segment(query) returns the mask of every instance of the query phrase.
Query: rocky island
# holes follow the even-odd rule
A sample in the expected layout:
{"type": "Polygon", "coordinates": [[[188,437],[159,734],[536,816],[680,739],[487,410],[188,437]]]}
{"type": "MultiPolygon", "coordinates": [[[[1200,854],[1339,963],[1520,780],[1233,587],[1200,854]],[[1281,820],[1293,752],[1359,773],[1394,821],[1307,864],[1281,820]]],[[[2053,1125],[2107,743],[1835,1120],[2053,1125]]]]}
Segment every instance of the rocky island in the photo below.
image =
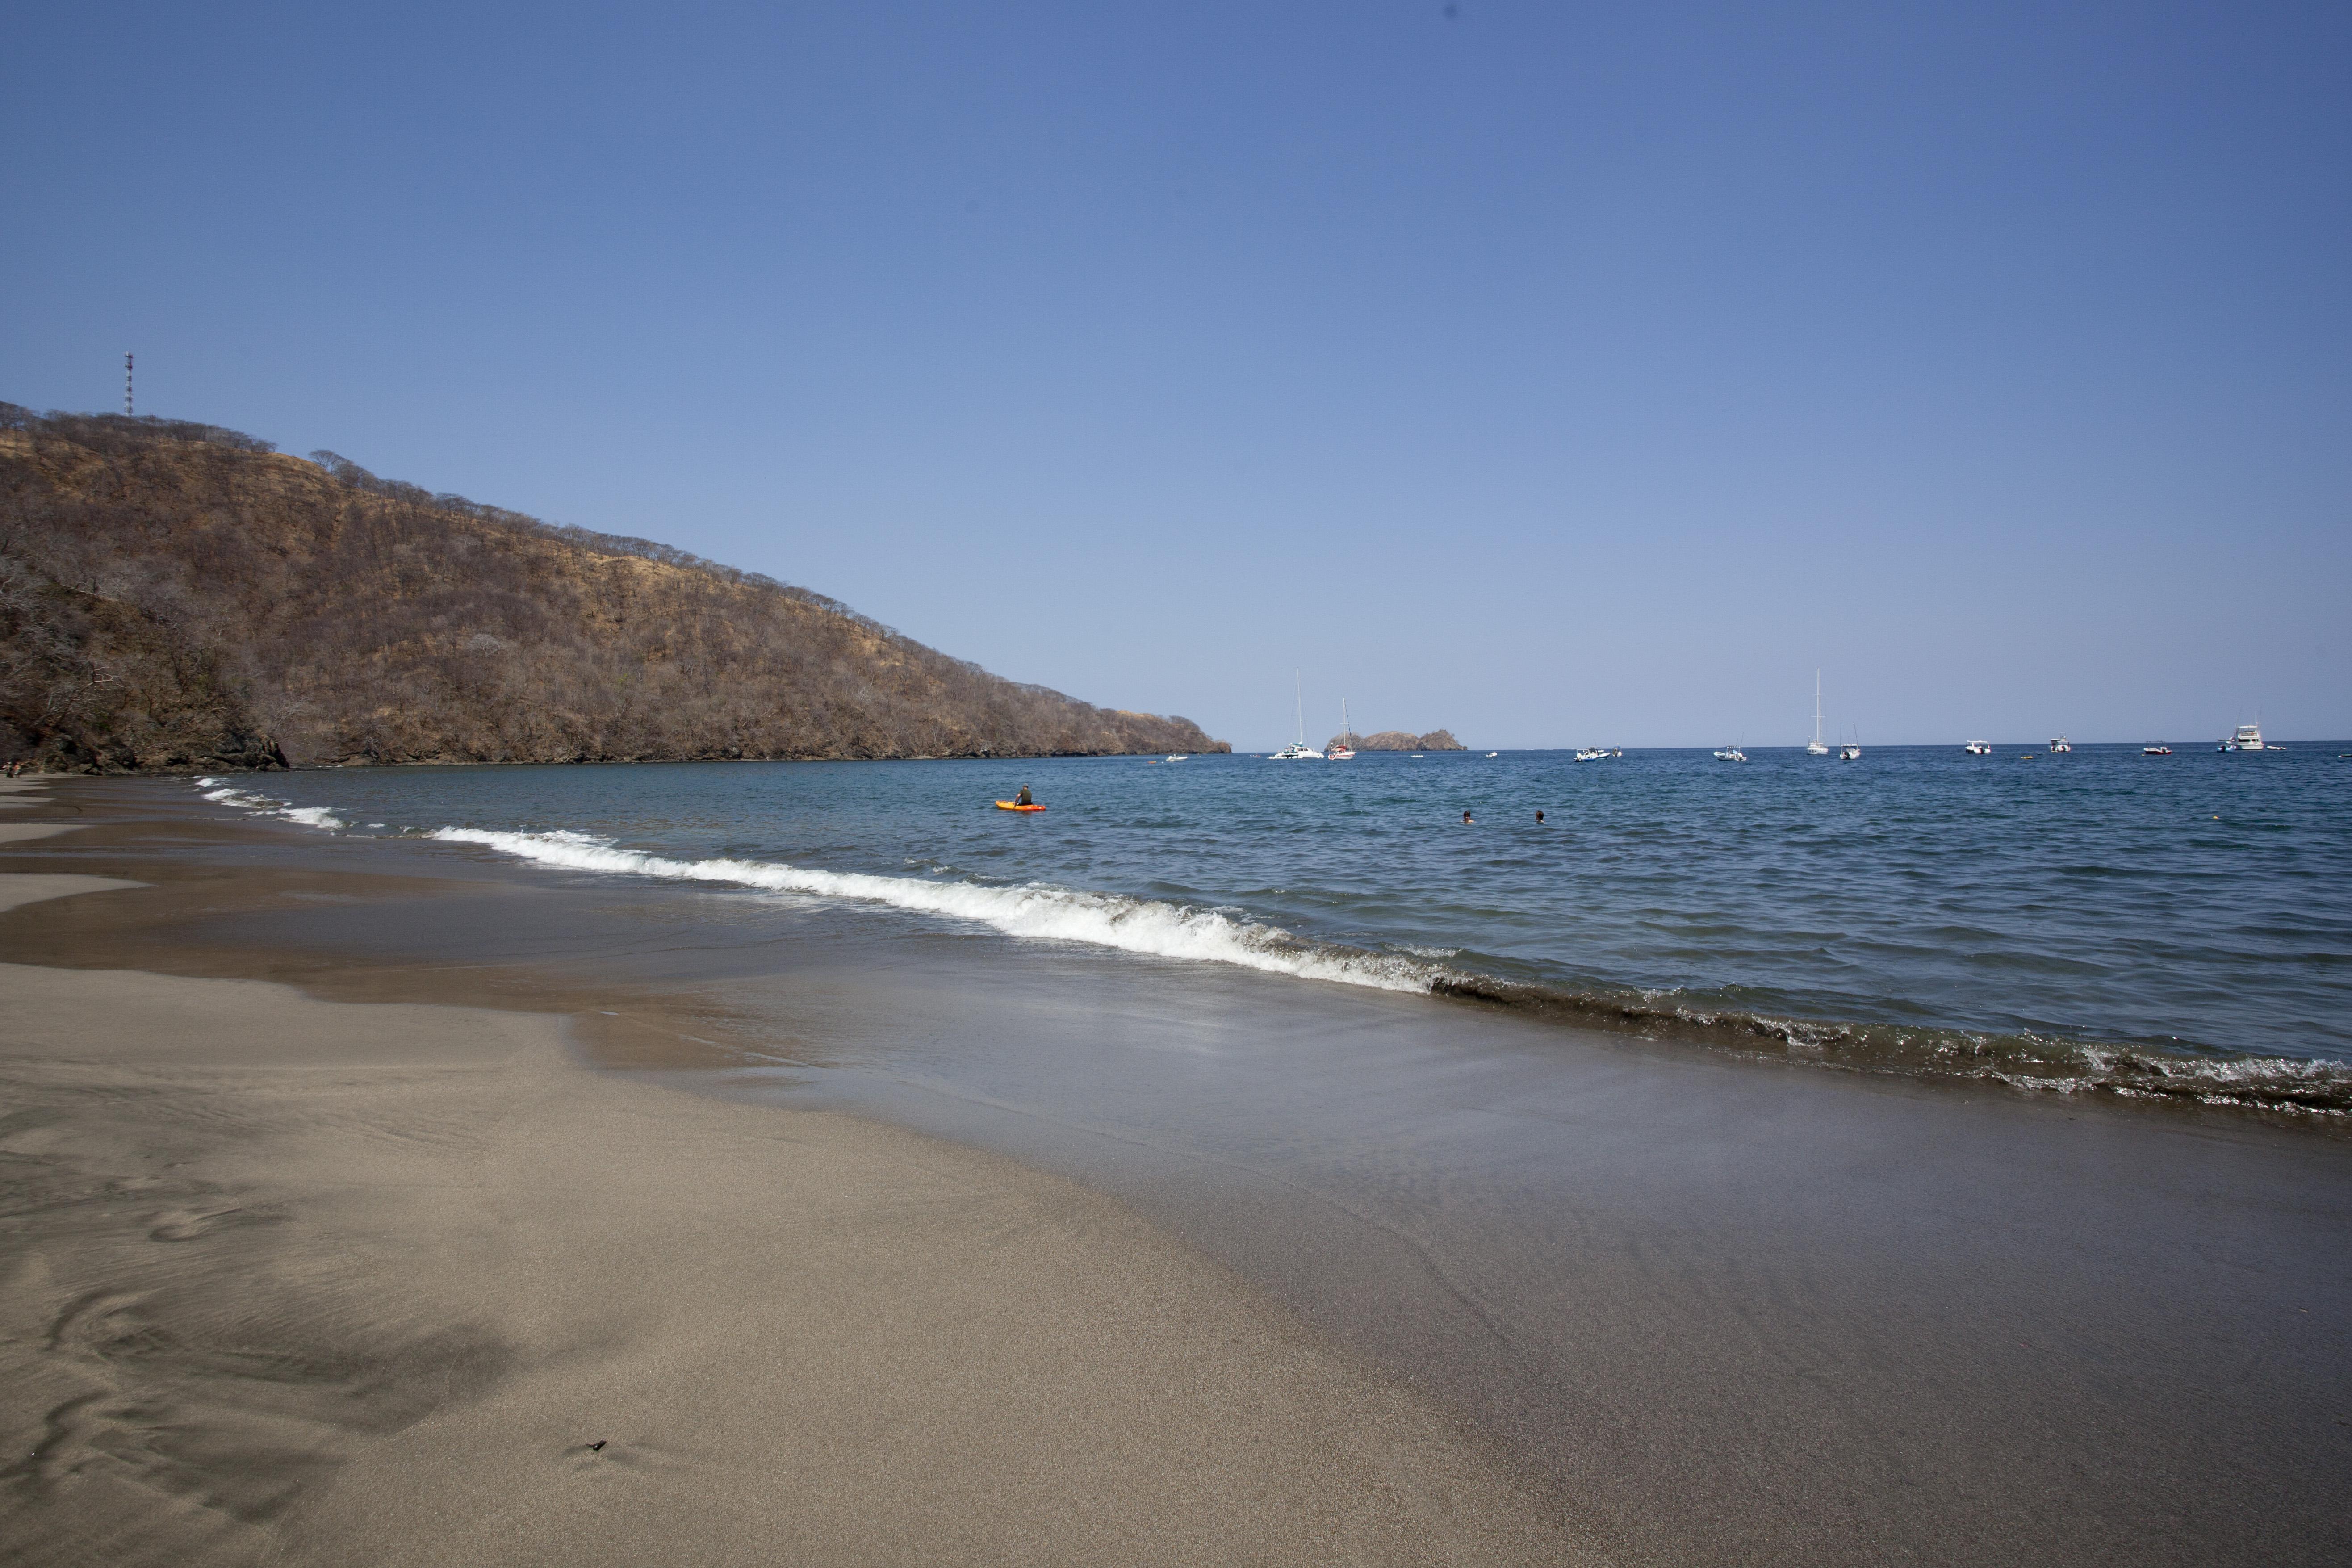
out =
{"type": "Polygon", "coordinates": [[[1015,683],[922,645],[824,596],[652,542],[566,527],[377,476],[329,451],[303,460],[232,429],[147,417],[37,413],[0,402],[0,762],[26,760],[53,771],[109,773],[373,763],[1085,755],[1230,751],[1187,719],[1099,708],[1038,686],[1015,683]]]}
{"type": "Polygon", "coordinates": [[[1467,750],[1446,729],[1439,729],[1420,736],[1405,731],[1389,731],[1352,738],[1353,748],[1360,751],[1413,752],[1463,751],[1467,750]]]}

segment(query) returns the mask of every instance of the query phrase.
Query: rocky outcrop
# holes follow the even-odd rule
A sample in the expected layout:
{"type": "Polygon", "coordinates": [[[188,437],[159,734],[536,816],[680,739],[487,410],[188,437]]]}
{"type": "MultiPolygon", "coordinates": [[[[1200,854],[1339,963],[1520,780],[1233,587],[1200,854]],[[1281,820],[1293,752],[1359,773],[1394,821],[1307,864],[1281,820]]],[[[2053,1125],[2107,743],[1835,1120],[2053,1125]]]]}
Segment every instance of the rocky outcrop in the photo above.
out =
{"type": "Polygon", "coordinates": [[[1353,747],[1360,751],[1425,752],[1467,750],[1447,731],[1442,729],[1419,736],[1404,731],[1384,731],[1353,738],[1353,747]]]}
{"type": "Polygon", "coordinates": [[[1228,751],[1189,720],[1096,707],[1040,687],[1013,683],[915,642],[823,596],[644,540],[590,533],[379,478],[329,452],[306,462],[230,430],[150,419],[34,414],[0,403],[0,757],[66,771],[176,771],[348,763],[1104,754],[1228,751]]]}

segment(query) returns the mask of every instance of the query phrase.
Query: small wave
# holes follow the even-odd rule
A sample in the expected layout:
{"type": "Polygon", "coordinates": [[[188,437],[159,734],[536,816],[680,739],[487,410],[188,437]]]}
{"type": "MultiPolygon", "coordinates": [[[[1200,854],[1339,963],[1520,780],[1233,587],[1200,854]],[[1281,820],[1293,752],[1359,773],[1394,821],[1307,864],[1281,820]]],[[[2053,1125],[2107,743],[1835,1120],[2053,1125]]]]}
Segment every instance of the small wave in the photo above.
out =
{"type": "MultiPolygon", "coordinates": [[[[343,828],[347,825],[325,807],[294,805],[288,802],[241,790],[233,785],[205,790],[203,799],[232,805],[257,815],[282,818],[317,828],[332,831],[343,828]]],[[[195,781],[198,786],[221,784],[218,779],[201,778],[195,781]]]]}
{"type": "Polygon", "coordinates": [[[1685,1005],[1655,994],[1561,990],[1451,971],[1430,986],[1434,994],[1507,1008],[1570,1026],[1632,1033],[1834,1068],[1929,1079],[1990,1080],[2037,1092],[2089,1092],[2331,1117],[2352,1117],[2352,1062],[2163,1049],[2037,1036],[1986,1034],[1917,1026],[1800,1020],[1685,1005]]]}
{"type": "Polygon", "coordinates": [[[1017,937],[1083,943],[1154,956],[1227,963],[1262,971],[1398,991],[1428,992],[1438,973],[1415,962],[1303,941],[1282,930],[1217,910],[1035,884],[1013,887],[808,869],[778,863],[729,858],[685,860],[618,848],[607,841],[568,831],[518,833],[444,826],[428,836],[447,842],[478,844],[541,864],[567,868],[715,883],[884,904],[895,908],[970,921],[1017,937]]]}

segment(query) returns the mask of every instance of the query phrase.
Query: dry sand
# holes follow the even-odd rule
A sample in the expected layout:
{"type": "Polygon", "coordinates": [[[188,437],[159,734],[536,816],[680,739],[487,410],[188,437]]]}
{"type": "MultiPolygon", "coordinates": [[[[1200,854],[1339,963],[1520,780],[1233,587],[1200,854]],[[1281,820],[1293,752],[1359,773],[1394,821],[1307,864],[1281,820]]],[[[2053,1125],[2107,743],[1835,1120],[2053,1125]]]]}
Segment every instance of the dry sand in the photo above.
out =
{"type": "MultiPolygon", "coordinates": [[[[467,1008],[323,1002],[268,983],[0,965],[0,1442],[8,1445],[0,1560],[62,1563],[631,1563],[1574,1562],[1591,1558],[1479,1442],[1106,1197],[1003,1160],[841,1116],[719,1102],[575,1065],[554,1017],[467,1008]]],[[[93,877],[0,877],[0,903],[139,885],[93,877]]]]}

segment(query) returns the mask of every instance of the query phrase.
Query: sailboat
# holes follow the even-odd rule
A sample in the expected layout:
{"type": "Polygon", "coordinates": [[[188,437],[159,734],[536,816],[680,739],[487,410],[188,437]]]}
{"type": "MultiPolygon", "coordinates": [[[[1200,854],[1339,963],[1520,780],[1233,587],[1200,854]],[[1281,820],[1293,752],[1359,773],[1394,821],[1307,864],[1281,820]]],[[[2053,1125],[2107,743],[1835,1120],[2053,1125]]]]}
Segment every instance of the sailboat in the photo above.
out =
{"type": "MultiPolygon", "coordinates": [[[[1324,760],[1323,753],[1307,747],[1305,742],[1303,710],[1303,684],[1297,684],[1295,689],[1296,736],[1294,742],[1275,753],[1270,754],[1268,760],[1287,761],[1310,760],[1324,760]]],[[[1295,683],[1301,679],[1295,671],[1295,683]]]]}
{"type": "Polygon", "coordinates": [[[1816,678],[1815,723],[1811,739],[1805,749],[1809,755],[1824,756],[1830,754],[1830,749],[1822,740],[1822,718],[1821,672],[1817,668],[1816,678]]]}
{"type": "Polygon", "coordinates": [[[1342,710],[1342,728],[1339,735],[1328,744],[1323,752],[1324,759],[1334,761],[1355,759],[1356,752],[1351,744],[1352,733],[1348,718],[1346,702],[1343,698],[1342,710]]]}

